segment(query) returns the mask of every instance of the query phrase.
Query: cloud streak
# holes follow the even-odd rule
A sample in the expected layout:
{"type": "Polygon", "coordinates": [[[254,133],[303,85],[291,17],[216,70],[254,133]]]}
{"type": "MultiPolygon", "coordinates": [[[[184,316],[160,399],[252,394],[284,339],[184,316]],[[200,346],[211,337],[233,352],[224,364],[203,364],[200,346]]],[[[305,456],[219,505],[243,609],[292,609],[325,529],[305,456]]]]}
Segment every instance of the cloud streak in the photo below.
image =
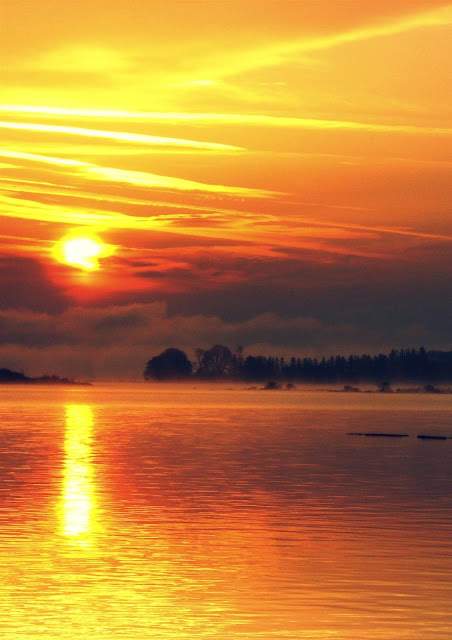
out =
{"type": "MultiPolygon", "coordinates": [[[[37,113],[51,117],[75,117],[109,119],[118,119],[136,121],[152,121],[162,123],[195,123],[207,125],[235,125],[253,127],[299,129],[313,131],[355,131],[417,135],[452,135],[452,127],[439,127],[399,124],[385,124],[370,122],[308,118],[254,114],[215,113],[153,112],[51,108],[43,106],[33,106],[1,105],[0,110],[8,113],[33,114],[37,113]]],[[[241,147],[218,145],[226,150],[233,150],[246,151],[241,147]]],[[[18,125],[14,128],[22,128],[26,129],[29,125],[18,125]]],[[[52,125],[48,125],[49,130],[58,130],[52,125]]],[[[63,129],[78,129],[69,127],[59,127],[63,129]]],[[[152,136],[142,136],[146,138],[155,138],[152,136]]],[[[198,143],[204,145],[215,143],[198,143]]],[[[162,140],[172,140],[170,137],[162,140]]],[[[191,141],[186,141],[189,147],[191,141]]]]}
{"type": "MultiPolygon", "coordinates": [[[[343,45],[352,44],[374,39],[398,35],[421,29],[444,27],[452,24],[452,4],[429,11],[405,15],[388,21],[324,36],[310,37],[288,41],[265,47],[245,52],[241,50],[240,55],[232,53],[226,58],[217,60],[210,67],[201,69],[197,72],[197,76],[204,76],[213,81],[232,77],[262,68],[278,66],[295,59],[302,54],[310,54],[333,49],[343,45]]],[[[305,61],[309,65],[309,60],[305,61]]]]}
{"type": "Polygon", "coordinates": [[[105,167],[91,163],[77,160],[4,150],[0,150],[0,156],[19,159],[28,161],[65,167],[73,167],[78,175],[87,179],[111,183],[126,183],[131,185],[148,189],[165,190],[198,191],[203,192],[255,198],[267,197],[276,193],[265,190],[205,183],[155,174],[149,172],[119,169],[112,167],[105,167]]]}
{"type": "Polygon", "coordinates": [[[7,122],[1,121],[0,128],[6,129],[47,133],[55,133],[112,140],[122,142],[151,145],[179,147],[189,147],[197,150],[222,151],[238,151],[243,150],[239,147],[216,143],[204,142],[175,138],[156,136],[126,132],[107,131],[60,125],[51,125],[27,123],[19,123],[7,122]]]}

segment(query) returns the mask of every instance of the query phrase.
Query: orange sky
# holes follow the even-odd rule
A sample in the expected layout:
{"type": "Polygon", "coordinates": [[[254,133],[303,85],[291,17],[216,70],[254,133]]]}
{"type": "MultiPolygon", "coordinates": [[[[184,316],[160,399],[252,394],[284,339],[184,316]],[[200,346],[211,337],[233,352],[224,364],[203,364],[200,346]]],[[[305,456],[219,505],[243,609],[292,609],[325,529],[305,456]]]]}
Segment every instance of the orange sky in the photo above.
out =
{"type": "MultiPolygon", "coordinates": [[[[180,341],[182,346],[237,339],[262,350],[328,351],[356,346],[369,349],[423,342],[432,347],[447,346],[447,306],[452,233],[450,212],[451,188],[450,48],[452,5],[442,2],[409,0],[293,2],[289,0],[170,1],[166,2],[108,0],[20,3],[3,1],[1,137],[0,314],[49,314],[50,319],[78,308],[79,320],[94,307],[100,315],[139,304],[146,324],[159,303],[165,308],[149,350],[180,341]],[[95,234],[111,246],[98,271],[89,274],[55,260],[54,242],[74,231],[83,235],[95,234]],[[199,315],[199,327],[218,321],[217,330],[193,335],[183,323],[199,315]],[[371,333],[360,332],[371,307],[378,307],[380,317],[371,333]],[[260,337],[247,331],[247,322],[268,327],[260,337]],[[307,322],[321,328],[300,337],[307,322]]],[[[37,358],[26,349],[48,349],[49,363],[68,341],[35,343],[6,335],[0,353],[10,364],[25,367],[37,358]]],[[[115,334],[118,349],[130,340],[115,334]]]]}

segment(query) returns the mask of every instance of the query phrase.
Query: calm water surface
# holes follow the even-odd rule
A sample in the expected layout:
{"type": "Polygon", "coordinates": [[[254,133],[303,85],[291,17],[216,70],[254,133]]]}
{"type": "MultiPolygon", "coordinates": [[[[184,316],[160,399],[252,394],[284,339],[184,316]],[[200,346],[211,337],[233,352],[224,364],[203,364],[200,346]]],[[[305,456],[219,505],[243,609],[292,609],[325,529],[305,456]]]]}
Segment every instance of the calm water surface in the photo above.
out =
{"type": "Polygon", "coordinates": [[[451,483],[452,441],[420,441],[417,434],[452,435],[452,396],[415,396],[179,388],[146,385],[97,385],[91,388],[0,388],[0,636],[6,640],[21,638],[107,639],[318,640],[448,640],[452,638],[451,587],[452,559],[451,529],[452,513],[451,483]],[[346,431],[386,431],[410,434],[409,438],[387,439],[347,436],[346,431]]]}

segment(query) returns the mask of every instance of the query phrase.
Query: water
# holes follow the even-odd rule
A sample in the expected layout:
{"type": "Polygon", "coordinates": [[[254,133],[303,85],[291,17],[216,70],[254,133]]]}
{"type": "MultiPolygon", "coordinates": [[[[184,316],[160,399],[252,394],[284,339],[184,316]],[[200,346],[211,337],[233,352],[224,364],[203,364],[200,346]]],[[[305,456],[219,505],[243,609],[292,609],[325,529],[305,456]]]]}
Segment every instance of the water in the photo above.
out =
{"type": "Polygon", "coordinates": [[[0,636],[6,640],[26,638],[101,640],[123,639],[296,640],[308,639],[373,640],[448,640],[452,637],[451,590],[451,479],[452,441],[420,441],[416,434],[452,435],[452,396],[352,394],[147,386],[97,385],[91,388],[0,387],[0,636]],[[410,434],[409,438],[391,439],[346,436],[348,431],[387,431],[410,434]]]}

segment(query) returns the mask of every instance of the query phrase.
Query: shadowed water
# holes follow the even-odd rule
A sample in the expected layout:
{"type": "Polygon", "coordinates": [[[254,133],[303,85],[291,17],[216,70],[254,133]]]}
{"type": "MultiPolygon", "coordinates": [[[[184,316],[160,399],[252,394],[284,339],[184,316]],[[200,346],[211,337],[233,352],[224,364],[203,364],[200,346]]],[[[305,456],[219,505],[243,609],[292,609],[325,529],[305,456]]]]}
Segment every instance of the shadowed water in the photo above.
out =
{"type": "Polygon", "coordinates": [[[452,435],[452,397],[235,390],[135,385],[101,385],[90,388],[0,388],[0,624],[2,638],[181,639],[242,639],[445,640],[452,637],[451,590],[452,555],[451,532],[452,511],[451,482],[452,441],[418,440],[417,435],[452,435]],[[409,438],[373,438],[346,436],[348,431],[407,433],[409,438]]]}

